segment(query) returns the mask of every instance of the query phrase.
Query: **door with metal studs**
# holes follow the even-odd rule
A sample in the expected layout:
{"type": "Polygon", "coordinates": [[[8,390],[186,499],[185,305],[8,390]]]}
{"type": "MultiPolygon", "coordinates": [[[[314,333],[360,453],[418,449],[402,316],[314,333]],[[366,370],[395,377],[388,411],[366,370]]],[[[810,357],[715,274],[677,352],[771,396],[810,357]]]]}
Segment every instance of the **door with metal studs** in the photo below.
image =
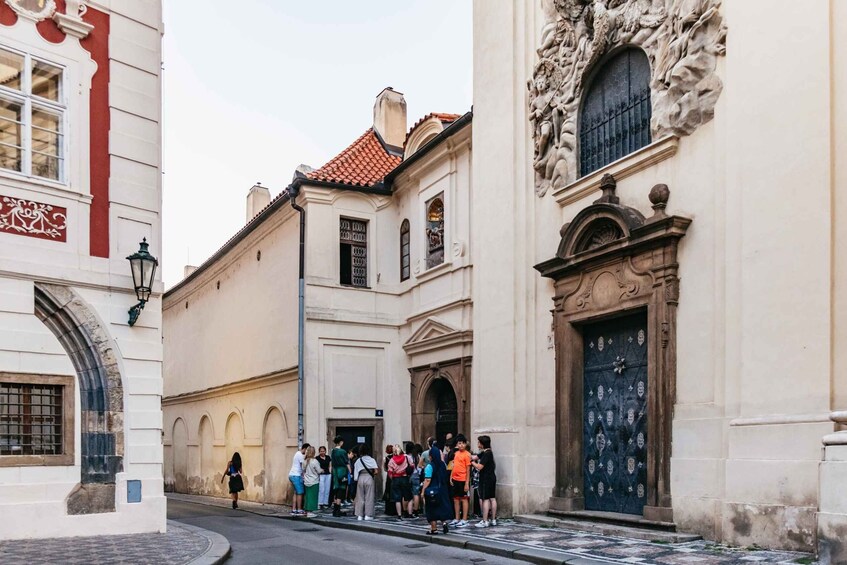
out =
{"type": "Polygon", "coordinates": [[[586,510],[633,514],[642,514],[646,502],[647,454],[648,431],[647,427],[648,353],[646,313],[586,326],[584,330],[584,348],[583,461],[585,506],[586,510]]]}

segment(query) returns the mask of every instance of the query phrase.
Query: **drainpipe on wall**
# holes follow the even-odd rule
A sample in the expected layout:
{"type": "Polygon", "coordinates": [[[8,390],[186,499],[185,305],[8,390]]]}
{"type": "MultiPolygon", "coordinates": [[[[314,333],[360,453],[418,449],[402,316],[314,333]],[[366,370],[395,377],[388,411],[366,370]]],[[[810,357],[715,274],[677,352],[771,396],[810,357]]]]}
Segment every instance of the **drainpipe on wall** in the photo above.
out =
{"type": "Polygon", "coordinates": [[[305,326],[304,293],[305,241],[305,210],[297,204],[295,199],[299,192],[299,184],[295,182],[290,185],[288,189],[289,198],[293,209],[299,212],[300,220],[299,245],[299,267],[298,290],[298,448],[302,447],[304,439],[304,340],[305,326]]]}

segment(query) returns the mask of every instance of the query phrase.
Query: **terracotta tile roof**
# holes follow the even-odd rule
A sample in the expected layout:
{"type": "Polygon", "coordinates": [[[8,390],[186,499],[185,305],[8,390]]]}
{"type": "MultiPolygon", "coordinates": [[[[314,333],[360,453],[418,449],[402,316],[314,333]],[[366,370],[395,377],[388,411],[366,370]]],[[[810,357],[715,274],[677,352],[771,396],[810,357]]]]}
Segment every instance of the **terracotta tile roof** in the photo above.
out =
{"type": "Polygon", "coordinates": [[[307,174],[307,178],[314,180],[346,184],[359,187],[372,186],[379,182],[402,161],[402,157],[388,153],[371,127],[361,136],[349,146],[319,169],[307,174]]]}

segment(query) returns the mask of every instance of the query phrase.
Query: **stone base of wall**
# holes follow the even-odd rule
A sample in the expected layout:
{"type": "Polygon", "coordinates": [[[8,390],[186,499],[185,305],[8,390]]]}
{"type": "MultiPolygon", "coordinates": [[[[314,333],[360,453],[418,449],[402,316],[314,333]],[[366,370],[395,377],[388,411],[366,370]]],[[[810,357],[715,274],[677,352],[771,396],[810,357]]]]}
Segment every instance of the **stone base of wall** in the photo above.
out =
{"type": "Polygon", "coordinates": [[[806,507],[766,504],[738,503],[723,503],[722,520],[723,541],[731,545],[743,547],[755,545],[764,548],[814,552],[816,536],[816,519],[817,508],[812,506],[806,507]]]}
{"type": "Polygon", "coordinates": [[[94,514],[115,512],[115,484],[106,484],[91,483],[87,484],[78,484],[67,497],[67,514],[72,515],[94,514]]]}

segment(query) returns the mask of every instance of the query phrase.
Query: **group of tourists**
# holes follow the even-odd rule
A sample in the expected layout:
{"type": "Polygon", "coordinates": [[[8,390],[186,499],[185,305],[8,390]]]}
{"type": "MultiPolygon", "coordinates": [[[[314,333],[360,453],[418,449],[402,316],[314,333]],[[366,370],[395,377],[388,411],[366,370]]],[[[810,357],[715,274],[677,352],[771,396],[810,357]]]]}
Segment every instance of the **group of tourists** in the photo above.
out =
{"type": "MultiPolygon", "coordinates": [[[[315,517],[317,511],[332,507],[332,515],[336,517],[346,516],[345,507],[353,506],[353,513],[358,520],[369,521],[375,518],[376,477],[382,473],[386,475],[384,495],[385,515],[396,516],[398,521],[417,520],[423,514],[429,524],[428,534],[435,535],[441,530],[446,534],[451,527],[462,528],[469,526],[468,517],[474,501],[479,501],[481,518],[475,526],[481,528],[497,525],[496,468],[489,435],[478,436],[475,454],[464,435],[448,434],[442,448],[433,437],[426,440],[426,447],[411,442],[387,445],[382,469],[374,457],[369,445],[361,443],[346,450],[342,436],[334,437],[333,448],[328,454],[326,448],[305,444],[294,455],[289,477],[294,493],[291,514],[295,516],[315,517]]],[[[236,452],[227,468],[234,509],[237,503],[241,459],[236,452]]]]}

